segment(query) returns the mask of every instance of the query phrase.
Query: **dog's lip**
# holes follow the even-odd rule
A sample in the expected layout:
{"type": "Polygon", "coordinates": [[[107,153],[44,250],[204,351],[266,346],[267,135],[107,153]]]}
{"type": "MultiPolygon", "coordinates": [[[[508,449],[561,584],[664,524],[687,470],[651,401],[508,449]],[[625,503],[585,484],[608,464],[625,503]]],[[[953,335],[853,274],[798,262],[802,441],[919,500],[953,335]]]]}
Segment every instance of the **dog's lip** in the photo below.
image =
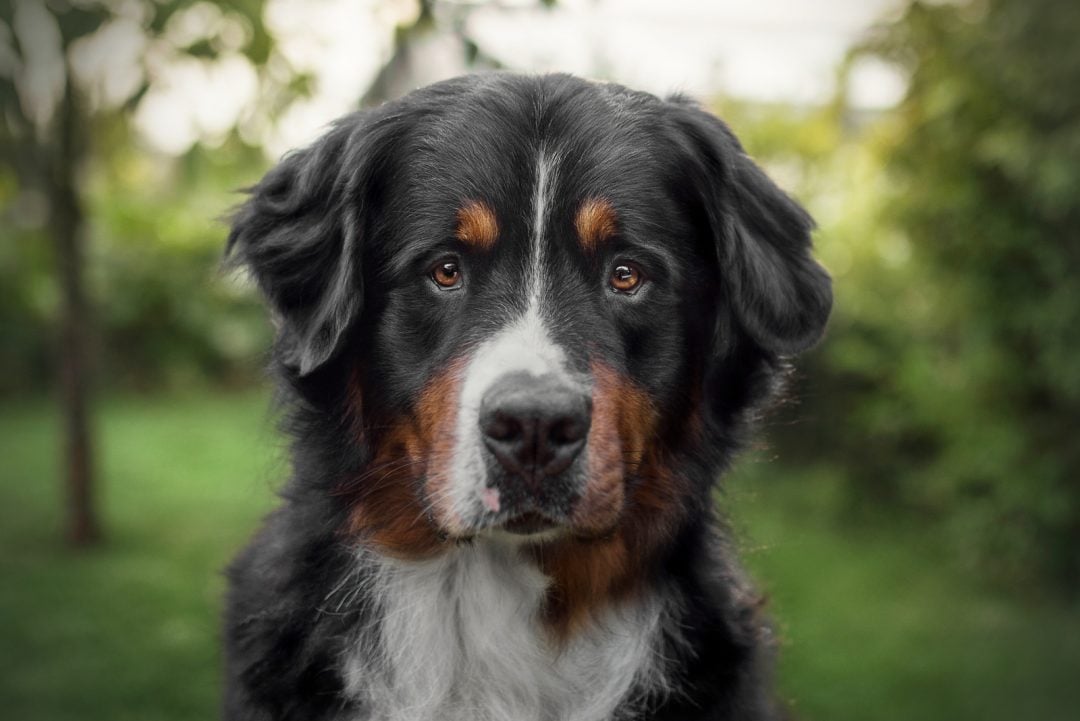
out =
{"type": "Polygon", "coordinates": [[[528,511],[507,519],[502,525],[503,529],[512,534],[519,535],[530,535],[550,530],[558,526],[558,523],[542,513],[534,511],[528,511]]]}

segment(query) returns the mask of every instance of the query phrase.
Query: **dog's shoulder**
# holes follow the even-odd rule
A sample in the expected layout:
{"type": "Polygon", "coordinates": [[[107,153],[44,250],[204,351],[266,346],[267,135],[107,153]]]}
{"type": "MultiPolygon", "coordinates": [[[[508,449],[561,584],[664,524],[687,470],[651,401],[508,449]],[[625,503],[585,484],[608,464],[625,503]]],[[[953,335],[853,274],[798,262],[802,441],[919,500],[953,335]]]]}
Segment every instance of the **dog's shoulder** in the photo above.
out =
{"type": "Polygon", "coordinates": [[[358,619],[324,612],[327,594],[350,570],[347,558],[332,535],[317,532],[319,525],[310,523],[309,513],[289,503],[271,513],[245,549],[235,558],[226,571],[228,586],[225,608],[225,652],[230,661],[226,670],[225,718],[233,719],[261,719],[254,709],[268,710],[276,714],[270,717],[328,719],[342,707],[343,682],[338,671],[343,637],[358,619]]]}

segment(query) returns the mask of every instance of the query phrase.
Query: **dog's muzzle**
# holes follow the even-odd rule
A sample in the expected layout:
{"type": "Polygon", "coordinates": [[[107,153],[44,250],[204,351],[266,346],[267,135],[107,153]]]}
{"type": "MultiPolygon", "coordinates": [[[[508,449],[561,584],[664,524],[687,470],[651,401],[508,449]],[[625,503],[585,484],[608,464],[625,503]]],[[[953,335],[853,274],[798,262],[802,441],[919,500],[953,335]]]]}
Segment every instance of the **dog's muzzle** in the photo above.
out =
{"type": "Polygon", "coordinates": [[[535,376],[526,372],[513,372],[505,375],[492,384],[481,400],[479,419],[480,433],[485,450],[494,463],[489,462],[493,487],[498,490],[501,510],[507,519],[506,528],[511,531],[532,532],[538,528],[563,522],[583,489],[583,481],[576,464],[585,448],[591,422],[591,397],[587,392],[553,375],[535,376]]]}

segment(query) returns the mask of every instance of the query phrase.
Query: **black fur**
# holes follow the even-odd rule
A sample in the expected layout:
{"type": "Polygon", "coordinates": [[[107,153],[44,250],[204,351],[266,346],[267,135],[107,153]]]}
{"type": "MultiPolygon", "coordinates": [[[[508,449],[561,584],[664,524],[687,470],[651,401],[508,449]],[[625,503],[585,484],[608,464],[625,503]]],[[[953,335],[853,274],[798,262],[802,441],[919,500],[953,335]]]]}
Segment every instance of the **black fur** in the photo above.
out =
{"type": "Polygon", "coordinates": [[[786,357],[806,349],[821,337],[832,302],[828,275],[810,257],[811,218],[749,159],[726,125],[682,97],[667,99],[563,76],[527,77],[496,74],[461,78],[425,88],[377,109],[345,117],[315,145],[288,156],[254,188],[235,218],[228,246],[233,259],[249,268],[281,324],[274,359],[293,443],[293,472],[281,505],[231,567],[226,621],[226,717],[230,721],[366,719],[363,700],[345,696],[339,663],[346,645],[379,619],[362,592],[344,608],[328,611],[323,600],[356,568],[350,540],[341,533],[349,508],[333,490],[346,478],[358,476],[372,461],[372,448],[353,433],[347,388],[355,377],[363,389],[363,424],[376,430],[409,410],[421,389],[460,349],[485,337],[519,301],[521,259],[528,236],[529,167],[541,145],[561,158],[552,232],[564,251],[550,256],[562,281],[553,329],[563,347],[600,354],[646,392],[661,415],[658,442],[688,485],[677,534],[647,565],[648,584],[668,590],[681,606],[683,638],[667,640],[676,692],[652,698],[640,720],[754,720],[780,717],[769,687],[771,641],[753,592],[724,541],[726,533],[714,517],[711,491],[744,437],[751,418],[773,391],[786,357]],[[579,199],[600,193],[619,210],[620,233],[611,254],[647,259],[651,285],[636,297],[614,299],[599,290],[607,258],[575,253],[571,216],[579,199]],[[467,198],[481,198],[501,213],[498,253],[469,259],[469,295],[438,296],[423,271],[453,243],[454,210],[467,198]],[[688,430],[690,406],[701,406],[702,441],[688,430]]]}

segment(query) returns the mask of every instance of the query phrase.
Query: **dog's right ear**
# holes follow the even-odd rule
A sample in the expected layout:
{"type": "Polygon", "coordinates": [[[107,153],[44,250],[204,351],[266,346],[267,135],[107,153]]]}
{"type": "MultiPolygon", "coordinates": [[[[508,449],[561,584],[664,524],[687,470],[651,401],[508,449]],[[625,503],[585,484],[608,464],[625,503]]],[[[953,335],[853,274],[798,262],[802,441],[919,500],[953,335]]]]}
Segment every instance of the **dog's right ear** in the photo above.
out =
{"type": "Polygon", "coordinates": [[[330,359],[341,345],[344,333],[360,314],[363,294],[360,264],[363,239],[369,225],[381,173],[396,126],[392,117],[382,118],[377,112],[352,114],[337,122],[327,134],[309,147],[286,155],[249,193],[250,197],[232,216],[226,256],[230,262],[247,267],[278,319],[278,348],[285,365],[303,376],[310,373],[330,359]]]}

